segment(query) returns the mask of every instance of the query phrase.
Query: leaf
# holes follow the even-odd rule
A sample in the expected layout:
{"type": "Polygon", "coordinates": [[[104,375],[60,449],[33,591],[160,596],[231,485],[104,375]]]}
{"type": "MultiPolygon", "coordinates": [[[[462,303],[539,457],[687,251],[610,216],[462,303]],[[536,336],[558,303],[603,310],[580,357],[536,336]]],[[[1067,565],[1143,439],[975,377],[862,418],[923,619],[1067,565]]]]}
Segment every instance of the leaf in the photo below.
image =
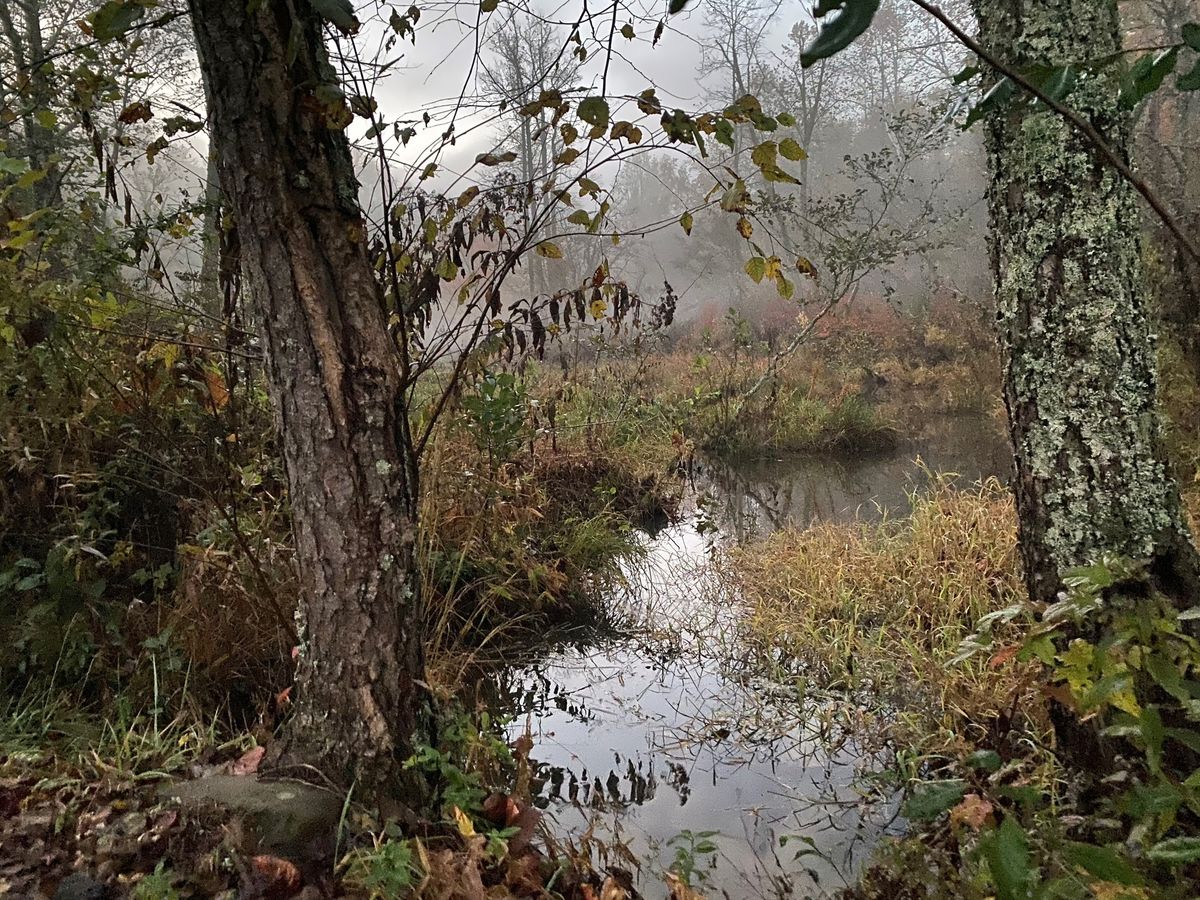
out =
{"type": "Polygon", "coordinates": [[[739,234],[744,238],[748,240],[753,233],[753,228],[752,223],[744,216],[739,218],[736,226],[739,234]]]}
{"type": "Polygon", "coordinates": [[[672,15],[677,14],[687,7],[690,1],[691,0],[670,0],[668,8],[668,13],[672,15]]]}
{"type": "Polygon", "coordinates": [[[554,242],[544,241],[537,245],[536,252],[540,256],[551,259],[563,259],[563,252],[554,242]]]}
{"type": "Polygon", "coordinates": [[[1001,766],[1002,762],[1001,758],[996,751],[983,749],[975,751],[967,756],[964,761],[966,765],[973,769],[984,771],[990,773],[998,771],[1001,766]]]}
{"type": "Polygon", "coordinates": [[[685,211],[680,218],[679,223],[687,235],[691,234],[693,226],[693,216],[691,212],[685,211]]]}
{"type": "Polygon", "coordinates": [[[480,0],[480,11],[486,14],[493,12],[498,8],[499,0],[480,0]]]}
{"type": "Polygon", "coordinates": [[[944,781],[927,782],[919,785],[905,802],[902,809],[902,815],[913,821],[931,821],[960,802],[966,791],[966,783],[958,778],[944,781]]]}
{"type": "Polygon", "coordinates": [[[779,143],[779,152],[787,159],[793,161],[801,161],[807,159],[807,153],[793,138],[787,138],[779,143]]]}
{"type": "Polygon", "coordinates": [[[794,285],[791,281],[781,274],[777,274],[775,278],[778,293],[784,300],[791,300],[794,295],[794,285]]]}
{"type": "Polygon", "coordinates": [[[567,218],[567,222],[573,224],[581,226],[590,226],[591,222],[591,216],[584,210],[577,210],[567,218]]]}
{"type": "Polygon", "coordinates": [[[344,34],[356,34],[361,25],[355,16],[351,0],[309,0],[311,7],[323,18],[328,21],[344,34]]]}
{"type": "Polygon", "coordinates": [[[455,820],[459,833],[465,838],[470,838],[476,835],[476,832],[471,817],[456,805],[452,809],[453,816],[455,820]]]}
{"type": "Polygon", "coordinates": [[[609,120],[609,105],[603,97],[594,96],[586,98],[580,102],[577,112],[581,120],[597,128],[607,129],[609,120]]]}
{"type": "Polygon", "coordinates": [[[982,852],[988,863],[996,893],[997,900],[1025,900],[1028,894],[1027,889],[1032,874],[1028,846],[1025,834],[1011,815],[994,831],[980,841],[982,852]]]}
{"type": "Polygon", "coordinates": [[[139,101],[128,105],[121,111],[118,117],[120,122],[127,124],[133,124],[140,121],[144,122],[150,120],[153,114],[150,104],[145,101],[139,101]]]}
{"type": "Polygon", "coordinates": [[[1147,857],[1153,860],[1168,863],[1187,863],[1200,860],[1200,837],[1184,836],[1160,841],[1147,851],[1147,857]]]}
{"type": "Polygon", "coordinates": [[[1178,61],[1178,47],[1174,47],[1156,54],[1147,54],[1139,58],[1122,81],[1120,93],[1120,102],[1128,109],[1132,109],[1142,100],[1161,86],[1167,75],[1173,71],[1178,61]]]}
{"type": "Polygon", "coordinates": [[[1200,53],[1200,24],[1194,23],[1185,23],[1182,27],[1181,36],[1184,43],[1191,49],[1200,53]]]}
{"type": "Polygon", "coordinates": [[[26,160],[7,156],[0,152],[0,174],[7,175],[19,175],[27,170],[28,164],[26,160]]]}
{"type": "Polygon", "coordinates": [[[766,262],[764,258],[760,256],[755,256],[748,260],[744,267],[744,271],[757,283],[761,282],[766,270],[766,262]]]}
{"type": "Polygon", "coordinates": [[[475,162],[478,164],[488,166],[495,166],[504,163],[510,163],[516,160],[517,154],[511,150],[503,154],[485,153],[477,155],[475,162]]]}
{"type": "Polygon", "coordinates": [[[266,752],[266,748],[262,746],[256,746],[247,751],[229,766],[229,774],[236,776],[243,776],[255,774],[266,752]]]}
{"type": "Polygon", "coordinates": [[[103,4],[91,18],[92,33],[98,41],[105,42],[121,36],[126,32],[144,15],[145,9],[142,5],[131,0],[111,0],[103,4]]]}
{"type": "Polygon", "coordinates": [[[1017,93],[1017,85],[1006,76],[992,86],[976,104],[970,110],[963,124],[963,129],[967,129],[977,121],[981,120],[988,113],[999,108],[1017,93]]]}
{"type": "Polygon", "coordinates": [[[627,23],[621,28],[620,33],[628,40],[633,40],[635,36],[634,29],[630,23],[627,23]]]}
{"type": "Polygon", "coordinates": [[[301,873],[296,865],[288,860],[278,857],[265,855],[251,857],[250,866],[264,883],[255,886],[264,897],[291,897],[299,892],[303,881],[301,873]]]}
{"type": "Polygon", "coordinates": [[[778,151],[778,145],[773,141],[765,141],[753,148],[751,155],[751,159],[753,163],[761,169],[775,165],[778,151]]]}
{"type": "Polygon", "coordinates": [[[1133,868],[1128,860],[1110,848],[1079,842],[1067,842],[1063,849],[1063,855],[1069,863],[1082,869],[1091,875],[1104,881],[1130,886],[1140,885],[1144,881],[1133,868]]]}
{"type": "Polygon", "coordinates": [[[993,811],[993,805],[988,801],[974,793],[966,795],[961,802],[950,811],[950,823],[956,826],[965,825],[974,831],[979,831],[991,818],[993,811]]]}
{"type": "Polygon", "coordinates": [[[830,0],[820,4],[815,12],[823,16],[837,9],[837,15],[831,20],[823,24],[817,37],[800,55],[801,66],[806,68],[843,50],[866,30],[880,6],[880,0],[830,0]]]}

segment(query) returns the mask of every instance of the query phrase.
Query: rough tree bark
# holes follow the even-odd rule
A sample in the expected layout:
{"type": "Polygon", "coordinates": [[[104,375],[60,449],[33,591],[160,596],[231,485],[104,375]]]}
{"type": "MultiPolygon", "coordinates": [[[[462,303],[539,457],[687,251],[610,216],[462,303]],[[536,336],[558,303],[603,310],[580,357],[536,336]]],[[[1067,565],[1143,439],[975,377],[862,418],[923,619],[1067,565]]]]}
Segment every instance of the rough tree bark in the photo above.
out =
{"type": "MultiPolygon", "coordinates": [[[[1196,555],[1181,514],[1178,492],[1162,454],[1155,406],[1156,382],[1153,332],[1139,258],[1139,215],[1134,192],[1070,125],[1048,111],[1010,105],[989,117],[991,247],[1001,343],[1006,362],[1004,392],[1016,462],[1015,490],[1026,579],[1033,599],[1050,601],[1059,591],[1064,570],[1093,562],[1105,552],[1149,560],[1159,581],[1182,598],[1196,589],[1196,555]]],[[[1116,0],[974,0],[983,44],[1008,65],[1021,69],[1038,64],[1055,66],[1100,59],[1120,50],[1120,34],[1116,0]]],[[[1065,101],[1088,118],[1123,153],[1129,138],[1130,118],[1117,102],[1116,66],[1081,78],[1065,101]]]]}
{"type": "Polygon", "coordinates": [[[189,0],[208,100],[210,124],[223,193],[235,219],[248,286],[261,323],[269,383],[287,470],[301,588],[298,613],[301,635],[295,712],[283,741],[283,760],[311,765],[336,782],[379,793],[405,784],[401,765],[430,722],[423,678],[418,586],[415,576],[416,473],[397,364],[386,325],[382,295],[373,275],[344,125],[349,117],[328,62],[318,16],[308,3],[276,0],[249,3],[226,0],[189,0]]]}

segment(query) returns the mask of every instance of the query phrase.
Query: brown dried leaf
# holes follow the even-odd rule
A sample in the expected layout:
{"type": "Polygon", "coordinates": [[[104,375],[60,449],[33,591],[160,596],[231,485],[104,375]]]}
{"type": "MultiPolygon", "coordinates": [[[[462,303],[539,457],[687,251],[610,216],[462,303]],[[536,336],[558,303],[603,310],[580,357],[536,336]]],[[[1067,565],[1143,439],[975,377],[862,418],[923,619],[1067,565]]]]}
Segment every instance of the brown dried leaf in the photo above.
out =
{"type": "Polygon", "coordinates": [[[302,884],[302,876],[296,865],[288,860],[268,855],[259,855],[251,858],[250,863],[251,868],[257,877],[262,879],[261,889],[263,898],[290,898],[300,891],[302,884]]]}
{"type": "Polygon", "coordinates": [[[970,793],[965,795],[961,802],[950,811],[950,820],[953,826],[965,825],[973,830],[977,831],[992,818],[993,806],[990,802],[976,794],[970,793]]]}
{"type": "Polygon", "coordinates": [[[237,760],[232,763],[229,768],[229,775],[248,775],[255,774],[265,754],[266,748],[262,746],[257,746],[247,751],[237,760]]]}

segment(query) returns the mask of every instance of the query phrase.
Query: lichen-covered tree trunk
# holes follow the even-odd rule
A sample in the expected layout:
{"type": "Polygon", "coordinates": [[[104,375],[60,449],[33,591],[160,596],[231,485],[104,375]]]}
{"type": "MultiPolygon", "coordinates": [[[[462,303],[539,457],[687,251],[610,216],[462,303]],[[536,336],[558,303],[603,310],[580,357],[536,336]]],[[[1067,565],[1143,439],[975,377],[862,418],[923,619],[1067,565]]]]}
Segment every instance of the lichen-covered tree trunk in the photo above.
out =
{"type": "Polygon", "coordinates": [[[309,3],[286,0],[190,0],[222,190],[238,231],[243,266],[265,344],[268,378],[287,471],[300,581],[299,612],[301,637],[295,711],[283,744],[283,758],[314,766],[336,782],[378,792],[402,783],[402,766],[427,722],[417,581],[414,574],[415,472],[397,364],[386,326],[384,304],[372,271],[344,125],[348,115],[326,58],[320,21],[309,3]]]}
{"type": "MultiPolygon", "coordinates": [[[[1159,582],[1182,598],[1196,589],[1196,556],[1181,514],[1179,496],[1160,449],[1153,332],[1139,258],[1139,213],[1132,188],[1098,155],[1082,134],[1047,109],[1011,104],[989,117],[991,247],[1001,342],[1006,364],[1004,389],[1016,462],[1015,490],[1026,579],[1032,598],[1049,601],[1059,591],[1065,569],[1094,562],[1106,552],[1150,561],[1159,582]]],[[[1013,68],[1078,64],[1110,56],[1121,48],[1117,0],[974,0],[984,46],[1013,68]]],[[[1089,119],[1122,154],[1129,138],[1129,115],[1118,103],[1117,66],[1081,78],[1064,101],[1089,119]]]]}

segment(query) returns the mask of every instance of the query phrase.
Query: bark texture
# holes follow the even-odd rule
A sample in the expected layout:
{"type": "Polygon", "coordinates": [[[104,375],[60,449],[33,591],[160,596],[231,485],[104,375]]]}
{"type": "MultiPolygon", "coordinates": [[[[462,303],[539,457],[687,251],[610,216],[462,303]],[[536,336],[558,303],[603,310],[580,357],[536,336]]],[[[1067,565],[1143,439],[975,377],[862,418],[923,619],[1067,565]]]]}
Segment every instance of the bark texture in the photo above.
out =
{"type": "Polygon", "coordinates": [[[336,782],[378,792],[402,784],[402,765],[430,719],[424,690],[418,590],[414,570],[416,476],[397,365],[387,329],[381,293],[373,275],[344,126],[349,116],[327,60],[319,20],[308,3],[277,0],[250,3],[221,0],[190,0],[221,184],[238,230],[243,268],[261,324],[270,387],[287,470],[301,588],[298,613],[301,637],[295,713],[284,741],[284,760],[310,764],[336,782]]]}
{"type": "MultiPolygon", "coordinates": [[[[1196,558],[1182,517],[1177,489],[1161,451],[1156,407],[1155,348],[1139,253],[1139,214],[1133,190],[1102,161],[1080,133],[1049,111],[1008,106],[989,118],[991,247],[1001,342],[1006,362],[1005,396],[1016,463],[1015,489],[1026,578],[1032,598],[1049,601],[1059,591],[1064,570],[1093,562],[1106,553],[1151,560],[1156,575],[1177,593],[1195,590],[1196,558]]],[[[983,43],[1013,68],[1074,64],[1106,57],[1121,47],[1116,0],[974,0],[983,43]]],[[[1131,119],[1118,103],[1117,66],[1082,77],[1064,102],[1088,117],[1115,148],[1126,151],[1131,119]]]]}

